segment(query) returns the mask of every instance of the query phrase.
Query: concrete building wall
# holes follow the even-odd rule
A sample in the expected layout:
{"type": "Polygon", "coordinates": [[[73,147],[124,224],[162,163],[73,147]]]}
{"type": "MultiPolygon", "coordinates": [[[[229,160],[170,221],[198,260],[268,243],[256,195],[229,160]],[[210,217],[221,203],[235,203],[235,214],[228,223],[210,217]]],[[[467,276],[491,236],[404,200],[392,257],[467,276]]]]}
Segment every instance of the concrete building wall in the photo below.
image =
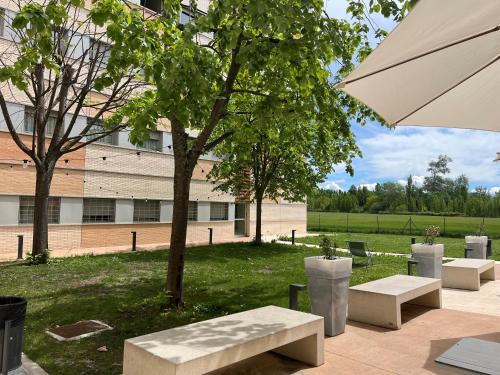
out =
{"type": "Polygon", "coordinates": [[[61,197],[60,216],[60,223],[65,225],[72,224],[78,225],[82,223],[83,207],[83,199],[78,197],[61,197]]]}
{"type": "Polygon", "coordinates": [[[115,223],[120,224],[133,224],[134,206],[134,201],[130,199],[117,199],[115,207],[115,223]]]}
{"type": "Polygon", "coordinates": [[[17,224],[18,220],[19,202],[19,196],[12,196],[4,195],[0,197],[0,225],[12,225],[17,224]]]}

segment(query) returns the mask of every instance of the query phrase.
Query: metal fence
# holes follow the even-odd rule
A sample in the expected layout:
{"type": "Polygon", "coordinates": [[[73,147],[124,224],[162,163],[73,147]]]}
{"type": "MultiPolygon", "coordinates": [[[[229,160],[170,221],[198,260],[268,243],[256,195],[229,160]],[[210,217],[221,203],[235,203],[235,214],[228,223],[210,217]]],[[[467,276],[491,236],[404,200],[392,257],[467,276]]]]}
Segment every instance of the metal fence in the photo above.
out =
{"type": "Polygon", "coordinates": [[[308,214],[308,231],[331,232],[385,233],[396,234],[400,234],[421,235],[427,226],[432,225],[440,227],[441,235],[451,237],[459,237],[477,233],[480,227],[484,227],[486,233],[493,238],[500,238],[500,218],[439,216],[415,215],[369,214],[323,212],[310,211],[308,214]]]}

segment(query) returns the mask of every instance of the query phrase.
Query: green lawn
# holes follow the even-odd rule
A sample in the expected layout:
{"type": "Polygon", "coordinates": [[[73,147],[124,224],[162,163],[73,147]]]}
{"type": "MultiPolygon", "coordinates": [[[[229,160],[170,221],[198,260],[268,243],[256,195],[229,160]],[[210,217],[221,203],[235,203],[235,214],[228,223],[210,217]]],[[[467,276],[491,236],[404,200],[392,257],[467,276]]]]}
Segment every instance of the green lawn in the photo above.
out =
{"type": "MultiPolygon", "coordinates": [[[[380,252],[405,253],[410,253],[410,245],[412,236],[408,235],[378,234],[360,233],[336,233],[337,246],[346,248],[346,240],[359,240],[367,242],[368,246],[375,251],[380,252]]],[[[445,252],[445,256],[452,257],[464,257],[464,239],[460,238],[438,237],[437,242],[444,244],[445,252]]],[[[308,237],[298,238],[296,242],[311,244],[318,244],[321,238],[320,236],[310,236],[308,237]]],[[[493,255],[492,259],[500,260],[500,240],[493,240],[492,247],[493,251],[493,255]]],[[[417,235],[417,242],[422,242],[423,238],[417,235]]]]}
{"type": "MultiPolygon", "coordinates": [[[[308,212],[308,231],[327,231],[377,233],[410,234],[410,227],[408,221],[411,217],[413,222],[411,230],[412,234],[421,234],[427,225],[437,225],[448,237],[462,237],[466,235],[473,234],[478,230],[479,226],[483,219],[476,217],[445,217],[436,216],[416,215],[368,214],[363,213],[359,214],[350,213],[320,212],[308,212]]],[[[500,218],[484,218],[485,230],[488,235],[493,238],[500,238],[500,218]]]]}
{"type": "MultiPolygon", "coordinates": [[[[165,309],[164,287],[167,251],[128,253],[99,256],[87,256],[53,260],[49,265],[31,267],[18,263],[0,263],[0,289],[4,295],[25,296],[29,300],[24,351],[50,374],[121,374],[123,341],[128,338],[226,314],[271,304],[288,306],[288,285],[295,282],[306,283],[302,258],[319,253],[316,249],[270,244],[259,248],[248,244],[229,244],[210,247],[189,248],[186,255],[185,291],[186,308],[181,311],[165,309]],[[72,323],[83,319],[99,319],[113,326],[114,330],[75,342],[58,343],[43,332],[50,326],[72,323]],[[97,348],[106,345],[109,352],[98,352],[97,348]]],[[[361,283],[398,273],[405,273],[406,263],[404,259],[389,257],[376,257],[373,266],[367,268],[355,266],[350,284],[361,283]]],[[[307,293],[301,293],[301,309],[308,310],[307,293]]]]}

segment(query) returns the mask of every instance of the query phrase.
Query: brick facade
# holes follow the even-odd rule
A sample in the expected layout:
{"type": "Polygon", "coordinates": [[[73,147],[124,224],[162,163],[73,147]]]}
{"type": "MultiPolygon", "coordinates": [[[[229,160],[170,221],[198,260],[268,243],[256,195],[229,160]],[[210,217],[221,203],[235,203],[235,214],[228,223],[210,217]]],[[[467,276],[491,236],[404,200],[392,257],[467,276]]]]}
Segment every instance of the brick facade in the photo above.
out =
{"type": "MultiPolygon", "coordinates": [[[[170,219],[173,194],[174,161],[171,148],[170,122],[162,118],[157,126],[161,137],[161,151],[144,151],[131,144],[126,130],[116,134],[116,145],[93,144],[65,156],[57,162],[50,193],[54,197],[61,197],[59,223],[49,225],[49,248],[54,256],[70,256],[89,253],[100,253],[131,250],[131,232],[136,230],[138,249],[164,248],[169,246],[171,227],[170,219]],[[115,200],[115,223],[83,224],[83,212],[87,198],[106,198],[115,200]],[[134,223],[134,200],[160,200],[160,218],[155,223],[134,223]]],[[[32,226],[19,224],[20,220],[21,205],[29,206],[21,196],[34,196],[36,172],[34,165],[12,140],[2,115],[0,113],[0,260],[16,259],[18,235],[24,236],[24,253],[30,251],[32,239],[32,226]]],[[[187,240],[190,245],[208,243],[208,228],[213,228],[213,242],[250,241],[255,231],[255,206],[250,204],[247,222],[247,237],[235,236],[234,206],[236,198],[232,195],[214,191],[214,185],[207,180],[207,175],[217,162],[217,158],[210,154],[202,156],[194,170],[190,191],[190,200],[198,203],[198,221],[189,222],[187,240]],[[227,202],[228,220],[210,221],[211,202],[227,202]]],[[[275,203],[266,201],[263,211],[263,235],[288,234],[293,228],[302,233],[306,231],[306,208],[304,204],[275,203]]],[[[32,105],[25,94],[11,85],[1,89],[8,103],[8,110],[23,142],[31,144],[31,135],[24,133],[25,110],[32,105]]],[[[7,35],[0,38],[0,48],[6,55],[11,51],[12,60],[16,58],[14,41],[7,35]]],[[[73,130],[77,134],[86,126],[87,120],[94,113],[86,112],[79,115],[73,130]]],[[[0,0],[0,8],[5,8],[11,16],[17,8],[16,2],[11,0],[0,0]]],[[[93,92],[88,98],[90,102],[102,101],[104,95],[93,92]]],[[[207,9],[209,0],[199,0],[198,7],[207,9]]],[[[84,10],[77,16],[83,19],[89,11],[84,10]]],[[[68,120],[74,108],[70,108],[67,118],[68,120]]],[[[87,7],[91,5],[91,0],[86,0],[87,7]]],[[[91,40],[81,40],[88,44],[91,40]]]]}

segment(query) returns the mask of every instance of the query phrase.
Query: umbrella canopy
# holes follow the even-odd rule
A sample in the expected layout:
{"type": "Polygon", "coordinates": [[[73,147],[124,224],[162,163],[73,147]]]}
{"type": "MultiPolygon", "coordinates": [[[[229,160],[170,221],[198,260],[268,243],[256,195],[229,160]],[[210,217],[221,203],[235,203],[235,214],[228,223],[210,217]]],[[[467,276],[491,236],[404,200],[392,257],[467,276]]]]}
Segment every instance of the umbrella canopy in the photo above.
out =
{"type": "Polygon", "coordinates": [[[367,105],[391,125],[428,126],[462,128],[500,131],[500,0],[420,0],[410,13],[388,36],[338,87],[367,105]]]}

